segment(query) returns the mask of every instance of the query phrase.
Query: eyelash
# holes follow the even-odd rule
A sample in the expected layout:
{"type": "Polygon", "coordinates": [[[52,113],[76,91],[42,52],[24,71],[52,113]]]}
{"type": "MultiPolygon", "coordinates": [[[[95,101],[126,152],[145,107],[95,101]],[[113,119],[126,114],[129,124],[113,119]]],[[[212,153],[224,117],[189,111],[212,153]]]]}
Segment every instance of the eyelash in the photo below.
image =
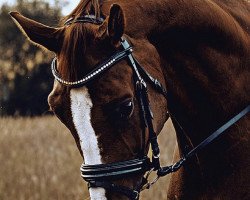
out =
{"type": "Polygon", "coordinates": [[[123,101],[121,101],[118,103],[113,103],[107,106],[106,109],[105,109],[110,116],[111,117],[115,119],[113,120],[122,119],[126,119],[130,118],[133,113],[134,107],[134,102],[132,98],[128,99],[128,98],[123,101]]]}

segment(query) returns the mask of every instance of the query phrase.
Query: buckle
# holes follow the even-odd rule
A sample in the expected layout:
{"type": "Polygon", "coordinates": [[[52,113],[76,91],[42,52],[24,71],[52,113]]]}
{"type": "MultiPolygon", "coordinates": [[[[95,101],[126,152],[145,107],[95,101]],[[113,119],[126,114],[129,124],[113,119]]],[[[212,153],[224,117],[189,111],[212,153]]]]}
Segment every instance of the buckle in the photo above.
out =
{"type": "Polygon", "coordinates": [[[139,198],[139,192],[134,190],[133,193],[133,199],[138,200],[139,198]]]}
{"type": "Polygon", "coordinates": [[[144,190],[149,189],[159,180],[160,176],[158,175],[152,180],[154,181],[149,182],[151,181],[148,181],[148,180],[151,175],[153,171],[154,173],[154,168],[153,168],[146,174],[145,179],[146,181],[147,179],[147,182],[141,187],[140,192],[144,190]]]}

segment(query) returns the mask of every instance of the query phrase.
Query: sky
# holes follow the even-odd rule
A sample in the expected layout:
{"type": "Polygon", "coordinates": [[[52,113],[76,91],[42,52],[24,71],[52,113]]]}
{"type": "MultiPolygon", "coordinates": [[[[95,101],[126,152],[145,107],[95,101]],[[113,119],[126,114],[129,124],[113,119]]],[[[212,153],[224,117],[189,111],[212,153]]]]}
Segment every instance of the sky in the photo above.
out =
{"type": "MultiPolygon", "coordinates": [[[[76,7],[80,0],[60,0],[63,2],[68,2],[68,4],[67,5],[63,7],[62,13],[65,15],[69,14],[72,10],[76,7]]],[[[6,2],[9,2],[7,3],[12,4],[16,1],[14,0],[0,0],[0,5],[1,5],[6,2]]],[[[44,0],[48,2],[50,1],[48,0],[44,0]]]]}

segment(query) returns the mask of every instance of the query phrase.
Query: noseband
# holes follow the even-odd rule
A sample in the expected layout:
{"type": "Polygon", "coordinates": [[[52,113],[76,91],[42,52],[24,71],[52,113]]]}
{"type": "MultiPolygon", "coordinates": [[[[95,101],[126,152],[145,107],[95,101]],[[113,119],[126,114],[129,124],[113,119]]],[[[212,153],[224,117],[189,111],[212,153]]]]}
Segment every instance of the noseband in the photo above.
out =
{"type": "MultiPolygon", "coordinates": [[[[153,126],[153,114],[150,105],[146,81],[153,86],[155,90],[167,98],[167,91],[159,81],[151,76],[139,63],[133,56],[133,49],[126,39],[121,39],[121,44],[122,50],[116,53],[101,64],[97,66],[93,70],[80,80],[72,82],[63,80],[57,70],[57,59],[55,58],[52,62],[51,68],[54,76],[57,81],[66,86],[76,88],[81,87],[98,77],[122,60],[127,59],[133,71],[134,82],[136,94],[136,97],[139,103],[141,119],[142,120],[144,132],[148,129],[149,135],[149,141],[151,145],[152,156],[151,160],[147,155],[138,155],[138,158],[126,161],[112,163],[108,164],[90,165],[82,164],[80,169],[82,178],[88,183],[89,188],[95,188],[100,187],[112,192],[120,193],[128,197],[129,199],[134,200],[138,199],[140,191],[150,188],[159,178],[176,171],[182,167],[186,161],[221,135],[226,130],[248,113],[250,109],[249,105],[241,112],[225,124],[197,146],[185,155],[176,163],[170,166],[162,167],[160,165],[160,151],[156,133],[155,132],[153,126]],[[148,172],[147,176],[143,179],[142,184],[133,189],[112,183],[112,181],[120,179],[126,176],[139,175],[143,175],[148,172]],[[152,183],[148,182],[147,179],[152,171],[156,171],[157,177],[152,183]]],[[[80,17],[80,18],[68,20],[65,25],[69,25],[73,23],[88,23],[101,24],[104,19],[97,19],[91,15],[80,17]]]]}

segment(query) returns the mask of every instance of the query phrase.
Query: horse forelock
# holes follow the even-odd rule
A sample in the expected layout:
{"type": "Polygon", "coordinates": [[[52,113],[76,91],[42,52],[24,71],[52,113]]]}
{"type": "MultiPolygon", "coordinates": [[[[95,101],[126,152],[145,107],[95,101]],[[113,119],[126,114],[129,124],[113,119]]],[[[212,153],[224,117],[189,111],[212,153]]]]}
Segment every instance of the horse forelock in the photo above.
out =
{"type": "Polygon", "coordinates": [[[60,54],[60,60],[59,64],[58,69],[60,73],[63,78],[69,81],[72,81],[77,79],[79,75],[79,72],[84,64],[85,60],[84,59],[84,55],[86,51],[86,46],[89,35],[91,35],[91,30],[82,25],[82,24],[77,23],[71,25],[65,29],[63,45],[60,54]]]}
{"type": "MultiPolygon", "coordinates": [[[[64,79],[72,81],[78,79],[79,74],[79,70],[81,70],[84,63],[84,54],[86,50],[86,45],[90,38],[89,37],[94,35],[94,31],[86,27],[81,23],[74,23],[69,26],[65,27],[64,32],[64,36],[62,48],[60,52],[60,61],[58,69],[61,75],[64,79]]],[[[62,19],[61,24],[62,26],[70,19],[75,19],[82,16],[87,15],[95,15],[98,19],[101,15],[100,4],[101,0],[81,0],[77,7],[72,11],[69,15],[62,19]]]]}

